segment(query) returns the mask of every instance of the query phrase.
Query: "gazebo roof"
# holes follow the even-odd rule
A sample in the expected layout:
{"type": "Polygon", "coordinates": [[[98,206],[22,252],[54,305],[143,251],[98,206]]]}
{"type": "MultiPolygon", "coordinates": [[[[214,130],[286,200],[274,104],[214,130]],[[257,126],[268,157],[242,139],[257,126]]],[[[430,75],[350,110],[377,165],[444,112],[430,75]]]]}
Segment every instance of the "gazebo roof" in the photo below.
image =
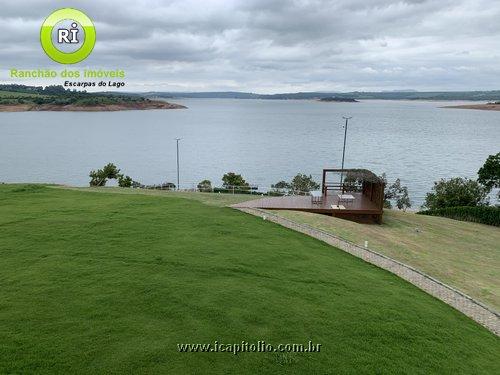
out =
{"type": "Polygon", "coordinates": [[[375,174],[369,170],[365,169],[342,169],[326,168],[322,171],[326,172],[339,173],[345,173],[346,176],[360,180],[376,183],[385,183],[382,179],[375,174]]]}

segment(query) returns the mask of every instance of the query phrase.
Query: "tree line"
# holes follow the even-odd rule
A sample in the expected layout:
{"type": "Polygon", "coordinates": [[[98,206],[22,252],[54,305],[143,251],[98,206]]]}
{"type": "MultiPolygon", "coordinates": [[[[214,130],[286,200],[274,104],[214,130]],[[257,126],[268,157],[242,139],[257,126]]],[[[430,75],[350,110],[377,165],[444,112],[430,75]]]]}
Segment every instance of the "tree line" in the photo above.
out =
{"type": "MultiPolygon", "coordinates": [[[[424,205],[425,213],[429,214],[433,211],[447,209],[453,207],[484,207],[489,205],[488,194],[495,188],[500,188],[500,153],[489,156],[478,172],[478,176],[476,180],[458,177],[436,181],[431,191],[426,194],[424,205]]],[[[119,187],[131,187],[157,189],[176,189],[176,185],[168,181],[158,185],[144,185],[121,173],[113,163],[109,163],[101,169],[90,171],[90,186],[105,186],[108,179],[117,179],[119,187]]],[[[312,175],[299,173],[289,181],[281,180],[272,185],[268,195],[306,195],[311,191],[320,189],[320,184],[313,179],[312,175]]],[[[242,175],[234,172],[228,172],[222,176],[222,187],[214,187],[209,179],[204,179],[197,184],[197,190],[201,192],[211,192],[256,193],[257,187],[249,184],[242,175]]],[[[381,179],[386,185],[384,197],[384,208],[392,208],[393,204],[400,210],[406,210],[412,206],[407,187],[402,185],[400,179],[396,179],[393,183],[388,183],[386,175],[382,174],[381,179]]],[[[346,177],[343,185],[347,186],[353,182],[346,177]]],[[[465,214],[466,209],[457,210],[462,216],[473,215],[465,214]]],[[[485,210],[476,210],[470,212],[485,212],[485,210]]],[[[448,210],[447,214],[452,211],[448,210]]]]}
{"type": "Polygon", "coordinates": [[[4,92],[8,94],[0,97],[0,104],[32,104],[41,105],[45,104],[66,105],[78,105],[85,106],[96,105],[119,104],[127,102],[140,102],[150,100],[136,95],[111,94],[107,93],[90,93],[84,90],[80,91],[73,89],[67,89],[60,85],[38,86],[30,86],[15,84],[4,84],[0,86],[0,92],[4,92]]]}

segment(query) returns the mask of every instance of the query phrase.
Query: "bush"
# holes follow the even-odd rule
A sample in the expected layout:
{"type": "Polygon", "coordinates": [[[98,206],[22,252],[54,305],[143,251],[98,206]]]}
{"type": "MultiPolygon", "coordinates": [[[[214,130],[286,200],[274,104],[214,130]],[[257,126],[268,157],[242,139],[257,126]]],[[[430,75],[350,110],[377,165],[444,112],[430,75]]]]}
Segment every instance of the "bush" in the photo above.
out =
{"type": "Polygon", "coordinates": [[[211,192],[212,190],[212,185],[210,180],[204,179],[206,180],[202,180],[197,186],[198,191],[203,192],[211,192]]]}
{"type": "Polygon", "coordinates": [[[496,226],[500,226],[500,208],[489,206],[478,206],[474,207],[468,206],[461,206],[457,207],[449,207],[440,209],[417,212],[418,214],[434,216],[440,216],[462,221],[473,222],[496,226]]]}
{"type": "Polygon", "coordinates": [[[442,179],[434,183],[433,192],[427,193],[423,207],[433,210],[449,207],[470,206],[477,206],[483,204],[487,195],[487,189],[485,188],[476,181],[462,178],[452,178],[449,180],[442,179]]]}
{"type": "Polygon", "coordinates": [[[163,182],[162,184],[155,188],[165,190],[176,190],[176,185],[174,183],[170,182],[163,182]]]}

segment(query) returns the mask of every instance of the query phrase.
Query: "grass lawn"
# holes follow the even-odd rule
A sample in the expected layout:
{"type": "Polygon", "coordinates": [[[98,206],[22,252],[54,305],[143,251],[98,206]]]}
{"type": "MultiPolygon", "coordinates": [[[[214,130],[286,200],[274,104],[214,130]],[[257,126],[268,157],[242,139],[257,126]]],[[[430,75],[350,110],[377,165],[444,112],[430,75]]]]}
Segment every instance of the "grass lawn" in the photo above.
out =
{"type": "Polygon", "coordinates": [[[387,209],[384,213],[384,225],[365,225],[327,216],[289,211],[275,211],[278,215],[322,229],[363,246],[365,240],[369,240],[369,247],[374,250],[410,265],[460,290],[497,310],[500,310],[500,229],[494,226],[458,221],[445,218],[420,215],[387,209]]]}
{"type": "Polygon", "coordinates": [[[201,202],[208,205],[223,207],[242,202],[261,198],[261,195],[239,194],[212,193],[192,192],[188,192],[164,190],[132,189],[126,189],[114,187],[98,187],[86,188],[59,186],[54,186],[54,188],[67,189],[79,191],[90,192],[136,195],[145,195],[161,197],[171,197],[184,198],[201,202]]]}
{"type": "Polygon", "coordinates": [[[261,219],[227,208],[182,198],[174,194],[155,195],[103,193],[59,189],[34,185],[0,185],[0,373],[161,373],[184,374],[228,373],[235,374],[395,373],[490,374],[500,369],[500,339],[460,313],[393,275],[316,240],[261,219]],[[320,353],[179,353],[176,343],[212,343],[216,340],[220,343],[256,342],[261,339],[271,344],[312,342],[322,344],[320,353]]]}

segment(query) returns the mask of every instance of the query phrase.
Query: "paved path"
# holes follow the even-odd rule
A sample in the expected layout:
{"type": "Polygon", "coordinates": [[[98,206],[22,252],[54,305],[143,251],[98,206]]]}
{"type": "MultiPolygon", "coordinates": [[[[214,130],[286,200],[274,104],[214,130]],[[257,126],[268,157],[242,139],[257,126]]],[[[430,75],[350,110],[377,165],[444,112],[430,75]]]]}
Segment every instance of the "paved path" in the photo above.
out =
{"type": "Polygon", "coordinates": [[[500,314],[461,292],[431,277],[420,271],[386,256],[366,248],[361,247],[332,234],[312,227],[307,225],[298,223],[269,212],[256,208],[245,208],[240,205],[235,209],[260,217],[265,217],[265,219],[310,236],[320,240],[349,253],[381,268],[391,272],[451,306],[485,327],[500,337],[500,314]]]}

